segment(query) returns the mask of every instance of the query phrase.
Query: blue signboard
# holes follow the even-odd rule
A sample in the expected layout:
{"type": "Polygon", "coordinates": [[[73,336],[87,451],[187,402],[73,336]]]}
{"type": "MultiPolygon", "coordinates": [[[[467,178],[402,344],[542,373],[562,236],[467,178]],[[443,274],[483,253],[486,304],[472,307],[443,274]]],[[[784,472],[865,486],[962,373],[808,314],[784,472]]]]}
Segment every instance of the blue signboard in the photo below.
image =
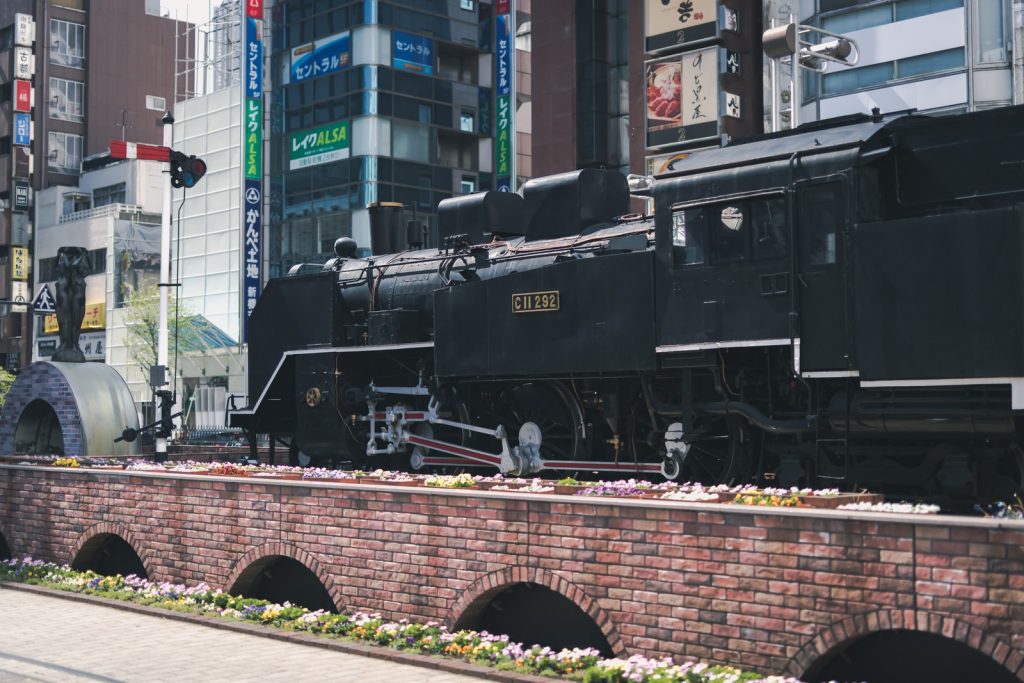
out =
{"type": "Polygon", "coordinates": [[[14,145],[30,146],[31,142],[31,115],[26,113],[14,113],[14,145]]]}
{"type": "Polygon", "coordinates": [[[393,34],[393,43],[392,64],[396,68],[428,75],[433,74],[433,43],[432,39],[395,30],[393,34]]]}
{"type": "Polygon", "coordinates": [[[291,80],[295,82],[339,71],[349,66],[351,58],[350,39],[350,32],[346,31],[308,44],[293,48],[291,54],[291,80]]]}
{"type": "Polygon", "coordinates": [[[244,198],[244,256],[243,297],[245,308],[244,314],[245,328],[243,338],[248,340],[248,321],[261,292],[261,252],[262,202],[261,181],[253,180],[246,180],[244,198]]]}
{"type": "Polygon", "coordinates": [[[509,15],[498,15],[496,19],[496,51],[495,58],[496,62],[497,92],[498,97],[511,95],[511,76],[512,58],[509,21],[509,15]]]}
{"type": "Polygon", "coordinates": [[[262,94],[263,47],[259,27],[261,22],[252,18],[246,18],[246,37],[245,60],[246,67],[245,82],[246,96],[252,98],[260,98],[262,94]]]}

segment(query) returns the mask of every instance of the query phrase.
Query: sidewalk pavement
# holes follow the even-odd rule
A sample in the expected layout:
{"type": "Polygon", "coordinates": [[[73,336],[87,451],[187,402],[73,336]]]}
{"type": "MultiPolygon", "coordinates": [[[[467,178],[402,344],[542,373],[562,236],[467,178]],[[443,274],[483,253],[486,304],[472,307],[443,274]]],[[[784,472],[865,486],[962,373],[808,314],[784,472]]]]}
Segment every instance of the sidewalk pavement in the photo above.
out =
{"type": "Polygon", "coordinates": [[[77,601],[0,587],[0,683],[37,682],[157,683],[275,681],[330,681],[360,683],[470,683],[481,680],[475,676],[456,674],[288,642],[77,601]]]}

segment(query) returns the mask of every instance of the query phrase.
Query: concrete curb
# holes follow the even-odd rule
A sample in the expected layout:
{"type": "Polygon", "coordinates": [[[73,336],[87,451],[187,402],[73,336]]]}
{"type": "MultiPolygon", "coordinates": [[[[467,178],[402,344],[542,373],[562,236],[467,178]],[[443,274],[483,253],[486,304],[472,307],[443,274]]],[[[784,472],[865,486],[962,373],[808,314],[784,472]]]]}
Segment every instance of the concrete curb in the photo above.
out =
{"type": "Polygon", "coordinates": [[[378,659],[430,669],[508,683],[550,683],[554,680],[564,680],[497,670],[467,662],[400,651],[381,646],[364,645],[330,638],[199,615],[195,615],[89,595],[69,592],[29,584],[0,582],[0,589],[20,591],[78,602],[230,631],[306,646],[317,647],[338,652],[378,659]]]}

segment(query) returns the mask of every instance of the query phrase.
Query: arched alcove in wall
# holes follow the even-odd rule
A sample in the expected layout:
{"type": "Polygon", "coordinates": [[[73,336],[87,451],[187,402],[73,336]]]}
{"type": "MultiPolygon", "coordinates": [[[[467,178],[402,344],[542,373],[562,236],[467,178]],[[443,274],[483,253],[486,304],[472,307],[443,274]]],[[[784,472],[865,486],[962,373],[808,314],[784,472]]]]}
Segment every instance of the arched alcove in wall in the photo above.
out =
{"type": "Polygon", "coordinates": [[[905,629],[894,629],[873,632],[853,638],[836,646],[813,664],[801,678],[809,683],[832,681],[869,681],[873,683],[904,683],[908,681],[927,681],[931,683],[963,683],[967,681],[984,681],[988,683],[1014,683],[1018,681],[1016,676],[989,656],[965,643],[935,633],[905,629]]]}
{"type": "Polygon", "coordinates": [[[526,581],[507,584],[487,591],[469,604],[456,620],[454,629],[471,629],[506,635],[513,641],[528,645],[539,644],[558,650],[565,648],[596,648],[605,656],[613,656],[612,648],[607,638],[593,618],[567,597],[539,583],[526,581]]]}
{"type": "Polygon", "coordinates": [[[263,599],[280,604],[287,602],[314,610],[337,611],[335,604],[327,588],[313,571],[297,560],[283,555],[269,555],[260,558],[247,565],[231,585],[228,592],[246,597],[263,599]]]}
{"type": "Polygon", "coordinates": [[[71,563],[72,568],[81,571],[90,570],[102,575],[109,576],[119,574],[123,576],[135,575],[142,578],[148,578],[148,573],[140,556],[128,541],[116,533],[97,533],[84,543],[74,557],[71,563]]]}

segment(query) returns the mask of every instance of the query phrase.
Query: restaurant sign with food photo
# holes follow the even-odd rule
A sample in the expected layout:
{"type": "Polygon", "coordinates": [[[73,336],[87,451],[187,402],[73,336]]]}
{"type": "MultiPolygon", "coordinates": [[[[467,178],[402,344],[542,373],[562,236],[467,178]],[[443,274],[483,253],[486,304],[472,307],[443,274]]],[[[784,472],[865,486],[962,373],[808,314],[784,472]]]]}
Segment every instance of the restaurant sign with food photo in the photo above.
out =
{"type": "Polygon", "coordinates": [[[718,48],[714,47],[645,63],[646,83],[646,146],[650,148],[659,147],[717,136],[719,113],[719,89],[718,48]]]}

